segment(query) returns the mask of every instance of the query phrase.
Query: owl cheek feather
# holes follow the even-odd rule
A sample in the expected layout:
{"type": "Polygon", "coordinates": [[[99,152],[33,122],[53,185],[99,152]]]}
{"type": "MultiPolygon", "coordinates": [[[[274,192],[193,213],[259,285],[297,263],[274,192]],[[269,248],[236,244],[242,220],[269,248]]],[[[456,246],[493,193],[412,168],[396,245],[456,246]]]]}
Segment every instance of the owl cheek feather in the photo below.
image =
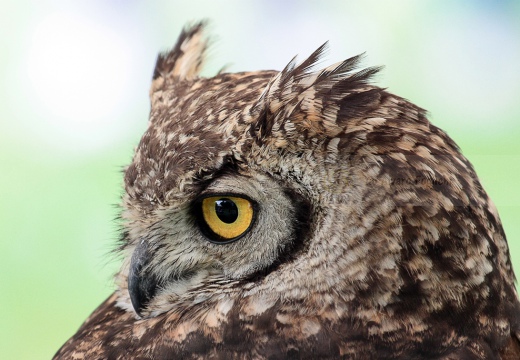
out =
{"type": "Polygon", "coordinates": [[[134,251],[132,256],[128,278],[128,289],[133,308],[138,315],[142,317],[142,310],[146,307],[157,291],[160,285],[159,280],[154,274],[147,270],[147,266],[152,259],[152,254],[149,248],[149,243],[142,239],[134,251]]]}

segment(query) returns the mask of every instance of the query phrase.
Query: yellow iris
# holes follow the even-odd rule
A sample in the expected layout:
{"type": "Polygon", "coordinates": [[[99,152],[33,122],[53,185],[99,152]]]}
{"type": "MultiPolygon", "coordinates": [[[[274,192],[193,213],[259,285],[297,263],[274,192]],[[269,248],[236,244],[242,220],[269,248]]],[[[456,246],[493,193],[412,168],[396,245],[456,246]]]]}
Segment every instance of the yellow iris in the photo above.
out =
{"type": "Polygon", "coordinates": [[[244,198],[231,196],[213,196],[202,199],[202,212],[204,220],[209,229],[218,237],[220,241],[225,241],[234,239],[244,234],[249,228],[253,220],[254,209],[251,201],[244,198]]]}

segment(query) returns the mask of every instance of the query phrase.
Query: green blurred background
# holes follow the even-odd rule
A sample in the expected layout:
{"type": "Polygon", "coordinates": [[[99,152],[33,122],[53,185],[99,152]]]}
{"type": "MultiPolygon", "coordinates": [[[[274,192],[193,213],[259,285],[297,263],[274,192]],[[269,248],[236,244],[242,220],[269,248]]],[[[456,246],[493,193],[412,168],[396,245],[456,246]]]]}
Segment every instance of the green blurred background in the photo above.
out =
{"type": "Polygon", "coordinates": [[[147,122],[150,77],[157,52],[172,45],[185,22],[210,17],[215,40],[206,74],[212,74],[228,63],[230,71],[282,68],[296,54],[306,56],[326,40],[331,40],[328,64],[367,51],[366,65],[387,65],[378,79],[379,84],[429,110],[431,120],[446,131],[458,142],[466,156],[474,163],[484,185],[500,211],[516,269],[520,272],[520,94],[520,1],[404,1],[192,1],[188,2],[172,1],[26,1],[0,1],[0,251],[2,258],[0,265],[0,359],[49,359],[91,312],[113,290],[112,277],[118,266],[118,259],[109,253],[117,238],[117,206],[121,192],[121,168],[128,163],[147,122]]]}

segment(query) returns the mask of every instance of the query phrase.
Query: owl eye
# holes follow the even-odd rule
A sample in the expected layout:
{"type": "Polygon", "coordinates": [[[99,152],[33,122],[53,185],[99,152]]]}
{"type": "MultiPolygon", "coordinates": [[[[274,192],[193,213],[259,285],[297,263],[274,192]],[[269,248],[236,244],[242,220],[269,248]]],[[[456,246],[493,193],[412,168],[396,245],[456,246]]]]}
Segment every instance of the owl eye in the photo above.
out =
{"type": "Polygon", "coordinates": [[[210,242],[221,244],[229,243],[238,239],[246,233],[251,227],[254,220],[255,210],[253,201],[240,196],[210,196],[202,199],[199,204],[200,208],[201,217],[200,221],[201,229],[210,242]]]}

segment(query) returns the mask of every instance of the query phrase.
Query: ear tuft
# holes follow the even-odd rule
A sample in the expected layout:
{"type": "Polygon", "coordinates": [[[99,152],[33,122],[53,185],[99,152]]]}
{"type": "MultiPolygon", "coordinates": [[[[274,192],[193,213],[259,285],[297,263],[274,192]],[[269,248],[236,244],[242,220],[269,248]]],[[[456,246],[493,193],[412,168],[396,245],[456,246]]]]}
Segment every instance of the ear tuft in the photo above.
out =
{"type": "Polygon", "coordinates": [[[204,64],[206,52],[208,45],[208,39],[204,35],[204,30],[207,24],[207,21],[202,21],[185,27],[181,33],[175,45],[170,51],[159,54],[157,58],[153,76],[153,80],[151,92],[153,92],[163,84],[165,80],[170,79],[174,81],[189,80],[198,76],[204,64]]]}
{"type": "Polygon", "coordinates": [[[258,119],[252,127],[252,131],[258,140],[269,135],[272,131],[283,127],[286,132],[289,127],[283,124],[289,121],[297,127],[299,132],[305,131],[312,135],[321,134],[328,137],[337,136],[343,129],[343,124],[348,118],[362,116],[370,111],[379,101],[383,89],[372,86],[369,81],[381,68],[373,67],[362,70],[357,70],[363,55],[358,55],[320,70],[316,70],[329,44],[325,43],[298,65],[294,57],[286,67],[271,80],[251,110],[251,114],[258,119]]]}

